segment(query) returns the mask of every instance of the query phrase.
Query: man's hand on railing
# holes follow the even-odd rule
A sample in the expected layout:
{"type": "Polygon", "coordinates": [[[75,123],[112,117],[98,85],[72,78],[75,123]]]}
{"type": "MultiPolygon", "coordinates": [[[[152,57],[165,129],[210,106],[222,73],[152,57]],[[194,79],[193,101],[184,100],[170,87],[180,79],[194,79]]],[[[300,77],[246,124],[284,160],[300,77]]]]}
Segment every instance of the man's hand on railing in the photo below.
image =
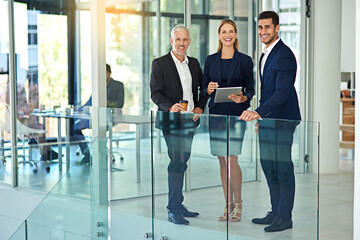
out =
{"type": "Polygon", "coordinates": [[[261,118],[261,116],[255,111],[243,111],[242,115],[239,118],[239,120],[250,121],[261,118]]]}

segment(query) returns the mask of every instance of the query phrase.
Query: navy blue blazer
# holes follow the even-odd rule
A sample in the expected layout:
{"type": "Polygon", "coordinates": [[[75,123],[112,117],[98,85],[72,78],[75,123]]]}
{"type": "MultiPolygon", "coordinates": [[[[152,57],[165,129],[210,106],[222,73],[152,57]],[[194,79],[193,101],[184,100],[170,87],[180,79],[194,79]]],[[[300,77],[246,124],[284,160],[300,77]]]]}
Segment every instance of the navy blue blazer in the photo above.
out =
{"type": "MultiPolygon", "coordinates": [[[[294,120],[301,120],[301,118],[297,95],[294,84],[296,76],[297,68],[296,58],[290,48],[280,39],[271,51],[265,63],[263,75],[260,74],[261,87],[260,106],[255,111],[263,118],[287,119],[294,120]]],[[[260,65],[259,63],[259,70],[261,74],[260,65]]]]}
{"type": "MultiPolygon", "coordinates": [[[[235,50],[229,72],[227,83],[229,87],[243,87],[243,94],[248,97],[248,101],[240,104],[235,103],[230,103],[232,108],[239,114],[244,110],[250,107],[250,102],[255,92],[254,88],[253,69],[253,63],[251,57],[248,56],[235,50]]],[[[204,72],[203,84],[202,91],[202,95],[207,97],[207,98],[211,97],[208,107],[211,108],[215,107],[216,103],[214,101],[216,90],[210,95],[207,94],[207,90],[209,82],[217,82],[221,89],[221,51],[216,53],[208,56],[205,63],[204,72]]]]}

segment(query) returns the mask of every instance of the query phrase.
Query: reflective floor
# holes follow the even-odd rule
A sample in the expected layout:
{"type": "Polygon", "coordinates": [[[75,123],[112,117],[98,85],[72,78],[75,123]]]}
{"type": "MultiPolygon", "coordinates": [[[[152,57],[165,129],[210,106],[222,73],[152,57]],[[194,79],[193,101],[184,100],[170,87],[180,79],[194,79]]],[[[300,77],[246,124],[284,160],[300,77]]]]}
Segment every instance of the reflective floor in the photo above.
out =
{"type": "MultiPolygon", "coordinates": [[[[328,175],[322,175],[320,178],[320,239],[333,240],[352,240],[353,184],[353,172],[344,169],[340,174],[328,175]]],[[[5,197],[0,197],[0,239],[8,239],[10,235],[35,208],[45,194],[27,189],[13,189],[7,186],[2,185],[0,188],[0,195],[5,197]]],[[[258,213],[261,215],[267,208],[267,196],[265,190],[263,194],[258,195],[258,202],[264,202],[264,206],[260,209],[254,209],[254,204],[251,200],[249,203],[250,194],[244,195],[244,212],[242,221],[239,223],[231,223],[230,226],[232,233],[239,233],[257,235],[261,239],[279,239],[280,235],[284,239],[313,239],[311,238],[298,238],[297,233],[307,225],[307,220],[301,218],[302,212],[300,206],[307,203],[301,203],[301,197],[300,192],[297,193],[294,214],[294,229],[279,233],[265,234],[261,226],[257,226],[250,223],[251,218],[258,213]]],[[[191,194],[185,193],[186,203],[190,210],[198,210],[201,214],[199,218],[192,220],[189,226],[186,226],[186,230],[193,230],[199,232],[199,227],[211,228],[222,233],[225,229],[227,224],[218,222],[217,218],[221,213],[223,202],[220,188],[214,187],[212,188],[192,191],[191,194]],[[213,196],[210,200],[208,197],[211,194],[213,196]],[[220,193],[215,195],[212,193],[220,193]]],[[[114,238],[120,234],[124,234],[123,228],[134,229],[139,233],[138,239],[142,239],[142,233],[145,233],[151,225],[147,222],[151,213],[150,209],[145,207],[150,205],[149,204],[150,198],[139,198],[116,201],[111,202],[112,210],[112,222],[116,223],[125,216],[129,217],[135,213],[139,215],[135,218],[138,224],[132,225],[131,221],[111,227],[114,238]],[[142,226],[140,221],[148,223],[142,226]],[[144,207],[140,208],[142,204],[144,207]]],[[[157,218],[161,223],[170,228],[175,225],[167,222],[164,212],[164,208],[166,200],[166,194],[157,198],[158,202],[156,206],[157,218]]],[[[252,189],[267,190],[262,182],[252,182],[244,184],[244,190],[249,191],[252,189]]],[[[297,175],[297,182],[307,181],[312,177],[300,177],[297,175]]],[[[344,160],[342,165],[347,167],[353,165],[352,161],[344,160]]],[[[215,234],[213,230],[211,234],[215,234]]],[[[303,193],[306,193],[305,188],[303,193]]]]}
{"type": "MultiPolygon", "coordinates": [[[[229,223],[229,231],[232,235],[231,239],[247,239],[245,237],[249,237],[249,239],[316,239],[316,212],[316,203],[309,200],[310,198],[309,194],[314,194],[313,187],[316,187],[316,179],[310,175],[297,174],[296,178],[297,182],[303,187],[305,182],[307,187],[298,188],[296,193],[295,206],[293,213],[294,229],[278,233],[268,234],[263,231],[264,226],[256,225],[251,223],[251,219],[255,217],[261,217],[270,209],[269,205],[268,194],[266,183],[262,182],[254,182],[244,183],[243,188],[243,213],[241,222],[235,223],[229,223]]],[[[198,229],[206,229],[211,231],[201,231],[202,237],[197,239],[204,239],[215,231],[225,233],[227,228],[227,223],[217,221],[223,210],[224,204],[222,189],[219,186],[205,189],[194,190],[184,194],[185,198],[185,204],[190,210],[199,212],[200,216],[194,219],[188,218],[190,225],[185,227],[187,234],[194,236],[195,233],[199,234],[198,229]]],[[[154,228],[165,234],[171,239],[196,239],[194,238],[184,238],[182,231],[184,226],[173,226],[173,224],[167,222],[167,212],[165,208],[167,201],[167,195],[163,194],[155,197],[155,217],[157,221],[154,228]],[[175,236],[177,232],[180,236],[175,236]],[[167,230],[170,226],[171,231],[167,230]]],[[[111,206],[114,212],[125,213],[129,216],[141,216],[151,218],[151,208],[149,208],[149,202],[151,202],[151,198],[136,198],[138,199],[112,201],[111,206]]],[[[117,215],[116,213],[112,217],[115,225],[119,222],[116,219],[117,215]]],[[[213,239],[225,239],[220,234],[219,238],[210,238],[213,239]]]]}
{"type": "MultiPolygon", "coordinates": [[[[264,181],[260,182],[249,181],[243,184],[243,216],[240,223],[229,223],[230,239],[317,239],[314,235],[316,231],[316,204],[315,199],[316,177],[310,175],[296,174],[297,187],[295,205],[293,213],[294,228],[280,233],[264,233],[263,227],[251,223],[251,218],[261,216],[269,210],[268,191],[264,181]]],[[[168,236],[172,239],[195,239],[194,236],[213,237],[210,239],[224,239],[227,223],[217,221],[222,211],[224,204],[222,190],[216,183],[220,183],[218,176],[218,163],[214,161],[207,165],[207,171],[214,175],[212,179],[202,177],[196,180],[199,186],[204,186],[210,182],[215,185],[204,188],[197,188],[189,192],[185,192],[185,204],[190,210],[199,211],[201,216],[190,220],[190,226],[178,226],[168,222],[165,208],[167,200],[166,189],[166,184],[160,184],[155,199],[155,221],[154,225],[157,236],[168,236]],[[185,238],[185,233],[189,235],[185,238]]],[[[142,239],[142,234],[151,231],[151,198],[147,196],[149,184],[147,180],[146,163],[142,164],[141,182],[135,190],[132,186],[136,181],[134,173],[136,166],[135,162],[131,161],[134,151],[122,146],[123,161],[117,157],[111,174],[112,182],[112,194],[124,194],[128,197],[121,200],[112,200],[111,205],[111,235],[114,240],[128,234],[128,239],[142,239]],[[119,174],[122,179],[128,179],[130,184],[123,183],[120,188],[116,179],[120,179],[119,174]]],[[[341,173],[333,175],[320,175],[320,239],[352,239],[353,160],[343,159],[341,163],[341,173]]],[[[7,196],[0,198],[0,239],[7,239],[11,231],[16,229],[38,204],[43,195],[35,191],[24,190],[23,188],[13,189],[6,187],[0,187],[1,196],[7,196]]],[[[52,200],[50,205],[45,206],[50,209],[55,206],[62,206],[70,211],[74,209],[85,209],[86,201],[80,200],[88,198],[89,194],[84,184],[89,176],[89,167],[74,165],[70,174],[57,188],[62,194],[67,192],[71,198],[62,197],[61,202],[52,200]],[[77,203],[73,205],[73,195],[77,198],[77,203]]],[[[20,167],[22,181],[33,179],[28,185],[36,188],[38,186],[51,188],[51,183],[56,183],[59,176],[58,166],[55,162],[51,167],[50,173],[42,172],[40,166],[38,174],[34,177],[28,166],[24,168],[20,167]]],[[[77,146],[72,146],[73,162],[81,158],[75,154],[77,146]]],[[[166,158],[158,160],[160,166],[166,166],[166,158]]],[[[158,182],[166,176],[166,171],[161,175],[159,170],[158,182]]],[[[246,161],[239,163],[246,168],[246,161]]],[[[52,192],[56,194],[56,189],[52,192]]]]}

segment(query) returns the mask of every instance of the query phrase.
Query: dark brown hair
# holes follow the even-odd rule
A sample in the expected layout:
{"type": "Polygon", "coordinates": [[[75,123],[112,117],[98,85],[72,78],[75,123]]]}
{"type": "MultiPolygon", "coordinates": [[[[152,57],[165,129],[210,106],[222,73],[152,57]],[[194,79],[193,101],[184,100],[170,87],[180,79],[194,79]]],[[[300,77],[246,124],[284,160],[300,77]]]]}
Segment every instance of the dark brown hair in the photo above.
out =
{"type": "Polygon", "coordinates": [[[273,11],[263,11],[265,12],[261,12],[258,16],[258,21],[262,19],[267,19],[271,18],[272,20],[273,25],[276,27],[278,24],[279,26],[279,17],[277,13],[273,11]]]}

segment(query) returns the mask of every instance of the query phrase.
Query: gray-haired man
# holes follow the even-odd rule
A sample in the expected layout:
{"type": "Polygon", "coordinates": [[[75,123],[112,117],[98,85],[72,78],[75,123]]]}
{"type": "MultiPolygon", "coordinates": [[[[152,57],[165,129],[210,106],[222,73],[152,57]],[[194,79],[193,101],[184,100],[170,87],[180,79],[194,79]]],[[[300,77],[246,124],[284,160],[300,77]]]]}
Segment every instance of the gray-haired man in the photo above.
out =
{"type": "Polygon", "coordinates": [[[171,37],[170,42],[173,48],[168,54],[154,60],[152,64],[152,68],[150,84],[152,101],[158,106],[157,123],[157,127],[161,129],[167,145],[170,162],[168,166],[168,185],[169,189],[168,200],[168,220],[176,224],[190,224],[184,217],[197,217],[199,213],[189,211],[182,205],[184,198],[182,193],[184,174],[191,151],[191,147],[195,129],[199,122],[197,118],[187,118],[189,115],[180,116],[178,112],[185,111],[184,107],[178,102],[181,100],[188,100],[187,112],[191,112],[201,114],[206,104],[207,99],[199,95],[199,90],[202,85],[203,74],[197,59],[186,56],[186,52],[191,42],[189,30],[182,26],[175,26],[171,32],[171,37]]]}

